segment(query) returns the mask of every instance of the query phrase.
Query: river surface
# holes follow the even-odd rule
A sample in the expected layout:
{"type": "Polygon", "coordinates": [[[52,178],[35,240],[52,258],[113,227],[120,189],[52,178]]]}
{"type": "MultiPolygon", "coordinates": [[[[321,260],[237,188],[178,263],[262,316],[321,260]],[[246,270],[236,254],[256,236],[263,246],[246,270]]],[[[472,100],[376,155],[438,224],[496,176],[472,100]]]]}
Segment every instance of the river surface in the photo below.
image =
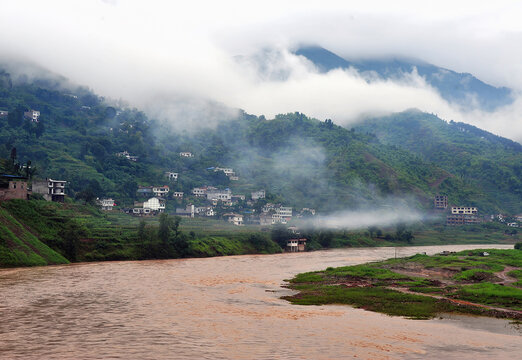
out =
{"type": "MultiPolygon", "coordinates": [[[[198,259],[161,260],[152,261],[89,263],[47,267],[6,269],[0,270],[0,359],[348,359],[519,359],[522,352],[522,333],[504,320],[463,316],[447,316],[442,319],[423,321],[392,317],[346,306],[297,306],[279,298],[292,292],[283,288],[284,280],[302,272],[385,259],[395,256],[395,248],[359,248],[288,254],[235,256],[198,259]]],[[[397,248],[398,257],[424,252],[431,254],[445,250],[457,250],[475,248],[513,248],[501,245],[459,246],[397,248]]]]}

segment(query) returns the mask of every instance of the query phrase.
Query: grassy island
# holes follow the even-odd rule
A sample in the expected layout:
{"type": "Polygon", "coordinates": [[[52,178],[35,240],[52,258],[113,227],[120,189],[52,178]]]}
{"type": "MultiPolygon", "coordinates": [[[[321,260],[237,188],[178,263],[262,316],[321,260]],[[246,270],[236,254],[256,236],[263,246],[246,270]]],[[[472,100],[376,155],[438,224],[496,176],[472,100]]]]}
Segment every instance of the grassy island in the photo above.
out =
{"type": "Polygon", "coordinates": [[[403,316],[414,319],[430,319],[441,313],[447,312],[473,314],[520,320],[522,319],[522,250],[502,250],[488,249],[486,250],[467,250],[455,253],[444,253],[432,256],[420,254],[405,258],[391,259],[385,261],[345,267],[331,268],[321,271],[298,274],[295,278],[289,280],[289,287],[300,292],[283,298],[293,303],[304,305],[345,304],[390,315],[403,316]]]}

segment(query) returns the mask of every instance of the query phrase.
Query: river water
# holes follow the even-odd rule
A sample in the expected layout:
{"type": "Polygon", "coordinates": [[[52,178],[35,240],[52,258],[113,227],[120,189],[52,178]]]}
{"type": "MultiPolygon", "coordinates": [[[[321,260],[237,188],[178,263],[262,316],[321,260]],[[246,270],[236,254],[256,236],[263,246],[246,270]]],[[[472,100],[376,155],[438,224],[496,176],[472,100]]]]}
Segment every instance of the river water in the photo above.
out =
{"type": "MultiPolygon", "coordinates": [[[[522,352],[522,333],[504,320],[462,316],[447,316],[442,319],[423,321],[392,317],[346,306],[300,306],[291,304],[279,298],[292,292],[281,287],[285,280],[298,273],[395,257],[395,248],[359,248],[288,254],[237,256],[195,259],[92,263],[45,267],[8,269],[0,270],[0,359],[348,359],[516,359],[522,352]]],[[[398,257],[426,251],[429,255],[441,251],[486,247],[509,248],[513,246],[467,245],[459,246],[397,248],[398,257]]]]}

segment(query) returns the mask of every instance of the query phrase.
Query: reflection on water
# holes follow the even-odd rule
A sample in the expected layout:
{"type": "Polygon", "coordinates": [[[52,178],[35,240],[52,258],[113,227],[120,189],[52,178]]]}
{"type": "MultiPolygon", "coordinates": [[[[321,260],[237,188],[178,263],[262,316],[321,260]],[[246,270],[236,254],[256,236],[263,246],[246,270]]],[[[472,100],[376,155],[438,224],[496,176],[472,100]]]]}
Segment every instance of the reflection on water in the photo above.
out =
{"type": "MultiPolygon", "coordinates": [[[[417,321],[387,316],[345,306],[296,306],[278,298],[291,292],[281,287],[284,281],[297,273],[384,259],[395,256],[394,248],[363,248],[304,253],[154,261],[95,263],[25,269],[0,270],[0,358],[5,359],[236,359],[343,359],[350,358],[375,359],[417,358],[476,359],[515,359],[522,351],[520,334],[507,327],[508,321],[465,317],[446,317],[442,320],[417,321]]],[[[442,247],[398,248],[398,257],[425,251],[429,254],[441,251],[442,247]]],[[[447,250],[472,248],[468,245],[443,247],[447,250]]]]}

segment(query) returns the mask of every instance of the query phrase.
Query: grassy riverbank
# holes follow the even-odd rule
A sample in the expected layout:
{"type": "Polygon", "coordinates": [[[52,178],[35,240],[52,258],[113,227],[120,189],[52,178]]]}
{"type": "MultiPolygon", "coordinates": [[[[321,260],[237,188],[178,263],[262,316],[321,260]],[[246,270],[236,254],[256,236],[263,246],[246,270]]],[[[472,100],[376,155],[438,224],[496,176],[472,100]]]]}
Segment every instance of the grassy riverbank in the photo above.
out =
{"type": "Polygon", "coordinates": [[[284,298],[294,303],[304,305],[345,304],[391,315],[403,316],[416,319],[428,319],[444,312],[466,313],[507,318],[522,319],[522,250],[490,250],[469,250],[443,255],[428,256],[419,254],[408,258],[390,259],[385,261],[360,265],[328,269],[321,271],[300,274],[289,281],[289,287],[300,292],[284,298]],[[480,256],[485,251],[490,255],[480,256]]]}

